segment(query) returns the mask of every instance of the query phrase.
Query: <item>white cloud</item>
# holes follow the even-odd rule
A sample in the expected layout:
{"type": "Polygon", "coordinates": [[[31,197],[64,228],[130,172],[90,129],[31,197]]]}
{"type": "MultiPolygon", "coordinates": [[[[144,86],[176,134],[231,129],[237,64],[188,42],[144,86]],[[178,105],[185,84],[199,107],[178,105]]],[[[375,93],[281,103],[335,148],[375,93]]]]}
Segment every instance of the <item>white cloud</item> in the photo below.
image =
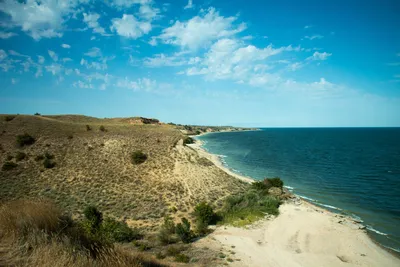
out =
{"type": "Polygon", "coordinates": [[[146,5],[141,5],[139,9],[139,16],[144,19],[150,21],[154,19],[158,16],[159,10],[160,9],[155,8],[148,4],[144,4],[146,5]]]}
{"type": "Polygon", "coordinates": [[[147,33],[151,31],[152,27],[150,22],[144,21],[140,21],[138,20],[132,15],[123,14],[122,18],[116,18],[112,20],[112,26],[110,27],[111,31],[114,31],[118,33],[118,35],[122,36],[127,38],[136,39],[147,33]]]}
{"type": "Polygon", "coordinates": [[[44,0],[40,1],[32,0],[21,1],[11,0],[5,0],[0,2],[0,10],[9,16],[9,20],[8,22],[11,26],[18,27],[36,40],[43,38],[61,37],[62,35],[63,25],[69,14],[73,13],[78,4],[87,2],[87,0],[76,0],[64,1],[44,0]]]}
{"type": "Polygon", "coordinates": [[[19,81],[17,79],[13,78],[12,77],[11,82],[13,84],[15,84],[19,81]]]}
{"type": "Polygon", "coordinates": [[[39,55],[36,57],[38,57],[38,61],[41,65],[42,64],[45,62],[45,58],[43,56],[39,55]]]}
{"type": "Polygon", "coordinates": [[[303,67],[304,65],[305,64],[298,62],[296,62],[291,64],[287,67],[292,71],[295,71],[303,67]]]}
{"type": "Polygon", "coordinates": [[[108,68],[107,64],[103,62],[90,62],[84,59],[81,59],[80,64],[81,65],[85,66],[88,69],[105,70],[108,68]]]}
{"type": "Polygon", "coordinates": [[[324,52],[323,53],[317,52],[313,52],[315,53],[310,57],[307,58],[307,60],[325,60],[333,54],[324,52]]]}
{"type": "Polygon", "coordinates": [[[85,55],[91,57],[102,57],[102,53],[100,49],[101,48],[96,47],[92,47],[88,52],[83,55],[85,55]]]}
{"type": "Polygon", "coordinates": [[[173,56],[166,56],[163,54],[158,54],[154,56],[156,57],[148,57],[144,59],[143,64],[146,66],[152,67],[169,66],[181,66],[186,64],[188,63],[184,60],[177,58],[179,57],[173,56]]]}
{"type": "Polygon", "coordinates": [[[311,25],[308,25],[304,26],[304,29],[308,29],[314,27],[311,25]]]}
{"type": "Polygon", "coordinates": [[[102,35],[106,34],[105,29],[99,25],[98,19],[100,18],[100,15],[96,13],[92,12],[94,13],[83,13],[83,21],[87,24],[89,28],[92,28],[94,33],[97,33],[102,35]]]}
{"type": "Polygon", "coordinates": [[[311,40],[317,39],[321,39],[325,36],[319,35],[314,35],[310,36],[306,36],[303,38],[311,40]]]}
{"type": "Polygon", "coordinates": [[[61,65],[59,64],[54,64],[54,63],[50,65],[45,67],[47,71],[53,73],[51,74],[55,75],[59,74],[62,70],[63,69],[61,65]]]}
{"type": "Polygon", "coordinates": [[[194,0],[188,0],[188,4],[183,8],[186,9],[190,9],[194,8],[193,1],[194,0]]]}
{"type": "Polygon", "coordinates": [[[29,58],[29,56],[19,53],[13,50],[8,50],[8,51],[10,55],[18,57],[22,57],[29,58]]]}
{"type": "Polygon", "coordinates": [[[64,58],[61,60],[65,63],[73,60],[70,58],[64,58]]]}
{"type": "Polygon", "coordinates": [[[249,35],[243,37],[240,39],[245,40],[252,40],[253,38],[253,36],[249,35]]]}
{"type": "Polygon", "coordinates": [[[48,50],[49,57],[50,56],[53,60],[53,61],[57,62],[58,60],[58,56],[54,51],[48,50]]]}
{"type": "Polygon", "coordinates": [[[126,77],[124,78],[126,79],[119,79],[116,84],[116,86],[122,88],[131,89],[135,91],[144,91],[148,92],[156,90],[158,86],[156,81],[146,78],[140,78],[135,81],[132,81],[126,77]]]}
{"type": "Polygon", "coordinates": [[[80,80],[78,82],[74,82],[73,85],[75,87],[77,87],[87,89],[93,89],[93,85],[90,83],[86,83],[80,80]]]}
{"type": "Polygon", "coordinates": [[[71,46],[67,44],[62,44],[61,47],[67,49],[71,48],[71,46]]]}
{"type": "Polygon", "coordinates": [[[209,8],[206,13],[204,10],[200,16],[196,16],[189,20],[184,22],[177,21],[170,27],[164,29],[161,35],[156,37],[166,44],[171,44],[191,49],[192,50],[203,47],[220,38],[232,36],[246,29],[246,24],[242,23],[238,25],[234,25],[234,23],[239,17],[226,17],[220,16],[218,12],[213,8],[209,8]]]}
{"type": "Polygon", "coordinates": [[[42,67],[39,66],[37,69],[36,73],[35,74],[36,79],[37,78],[43,76],[43,72],[42,67]]]}
{"type": "MultiPolygon", "coordinates": [[[[205,75],[209,79],[231,79],[237,81],[241,80],[248,81],[257,73],[257,77],[253,77],[253,84],[260,84],[262,79],[266,81],[266,77],[261,77],[265,70],[269,68],[264,62],[270,57],[286,51],[297,51],[298,49],[291,46],[276,48],[274,48],[270,45],[264,48],[258,48],[252,45],[244,46],[242,42],[236,39],[226,39],[228,38],[219,40],[214,44],[211,47],[202,60],[198,59],[195,60],[195,66],[187,69],[186,74],[189,75],[205,75]]],[[[271,80],[269,76],[267,80],[271,80]]]]}
{"type": "Polygon", "coordinates": [[[152,37],[150,41],[148,43],[152,46],[156,46],[157,44],[157,38],[153,37],[152,37]]]}
{"type": "Polygon", "coordinates": [[[0,31],[0,39],[6,39],[10,38],[14,36],[17,36],[17,34],[12,32],[6,32],[0,31]]]}
{"type": "Polygon", "coordinates": [[[6,57],[7,59],[7,54],[4,50],[0,49],[0,62],[4,60],[6,57]]]}
{"type": "Polygon", "coordinates": [[[112,5],[119,7],[129,8],[130,7],[136,4],[143,4],[141,5],[149,4],[153,1],[151,0],[114,0],[110,2],[113,4],[112,5]]]}

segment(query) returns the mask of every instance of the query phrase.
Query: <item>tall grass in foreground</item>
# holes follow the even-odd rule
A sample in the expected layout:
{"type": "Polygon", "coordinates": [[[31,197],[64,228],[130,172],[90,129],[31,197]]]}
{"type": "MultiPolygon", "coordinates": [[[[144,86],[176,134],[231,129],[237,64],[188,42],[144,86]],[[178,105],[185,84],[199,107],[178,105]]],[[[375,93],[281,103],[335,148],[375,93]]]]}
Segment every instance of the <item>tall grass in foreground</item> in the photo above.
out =
{"type": "Polygon", "coordinates": [[[15,201],[0,206],[0,266],[47,266],[51,267],[64,266],[105,266],[163,266],[155,261],[138,254],[134,254],[124,249],[122,246],[104,243],[95,240],[88,236],[82,228],[68,217],[63,215],[61,211],[51,203],[44,201],[32,202],[34,201],[15,201]]]}

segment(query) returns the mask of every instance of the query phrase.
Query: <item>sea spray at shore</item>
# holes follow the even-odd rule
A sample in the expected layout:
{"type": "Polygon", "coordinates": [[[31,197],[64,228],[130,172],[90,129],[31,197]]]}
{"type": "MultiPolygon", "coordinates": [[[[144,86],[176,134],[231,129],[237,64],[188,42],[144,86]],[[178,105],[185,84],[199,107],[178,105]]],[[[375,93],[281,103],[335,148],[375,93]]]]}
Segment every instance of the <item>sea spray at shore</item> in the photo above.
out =
{"type": "Polygon", "coordinates": [[[203,147],[210,153],[226,156],[221,158],[224,166],[236,173],[257,179],[279,176],[283,179],[287,188],[296,194],[302,196],[309,201],[332,211],[353,217],[356,221],[363,221],[371,236],[380,243],[395,250],[399,250],[400,244],[400,211],[400,128],[386,128],[316,129],[265,129],[261,131],[207,134],[196,138],[203,142],[203,147]]]}

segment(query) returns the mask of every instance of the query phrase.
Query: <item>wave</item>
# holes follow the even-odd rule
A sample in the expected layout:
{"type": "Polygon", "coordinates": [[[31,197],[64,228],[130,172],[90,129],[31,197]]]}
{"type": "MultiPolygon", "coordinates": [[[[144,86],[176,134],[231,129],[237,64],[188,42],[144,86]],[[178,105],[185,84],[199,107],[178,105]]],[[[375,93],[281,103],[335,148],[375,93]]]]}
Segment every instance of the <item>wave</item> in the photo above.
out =
{"type": "Polygon", "coordinates": [[[388,234],[381,232],[377,230],[370,226],[367,226],[366,228],[371,231],[376,233],[380,235],[387,236],[388,234]]]}
{"type": "Polygon", "coordinates": [[[317,203],[318,205],[332,209],[337,210],[341,210],[339,211],[343,210],[337,207],[325,204],[317,203]]]}
{"type": "Polygon", "coordinates": [[[283,186],[289,190],[294,190],[294,187],[288,186],[283,186]]]}
{"type": "Polygon", "coordinates": [[[317,202],[317,200],[307,197],[300,195],[298,195],[300,198],[308,200],[312,202],[318,203],[317,202]]]}

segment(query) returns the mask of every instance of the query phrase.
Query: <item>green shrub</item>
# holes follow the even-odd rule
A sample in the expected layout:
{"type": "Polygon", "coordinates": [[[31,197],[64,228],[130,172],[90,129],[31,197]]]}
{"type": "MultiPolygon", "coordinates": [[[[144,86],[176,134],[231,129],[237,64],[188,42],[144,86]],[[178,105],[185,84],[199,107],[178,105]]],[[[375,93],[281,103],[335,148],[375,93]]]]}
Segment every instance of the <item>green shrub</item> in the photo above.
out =
{"type": "Polygon", "coordinates": [[[100,131],[105,132],[106,130],[106,129],[102,124],[99,128],[100,131]]]}
{"type": "Polygon", "coordinates": [[[2,167],[2,171],[8,171],[13,169],[17,167],[18,166],[17,164],[13,162],[8,161],[4,163],[2,167]]]}
{"type": "Polygon", "coordinates": [[[103,220],[103,216],[102,214],[96,207],[92,206],[89,206],[85,208],[83,214],[84,212],[85,219],[88,223],[89,229],[86,229],[90,231],[89,232],[93,233],[97,231],[100,227],[101,224],[103,220]]]}
{"type": "Polygon", "coordinates": [[[168,247],[166,251],[166,255],[169,256],[175,256],[181,253],[181,252],[186,250],[185,246],[181,245],[172,245],[168,246],[168,247]]]}
{"type": "Polygon", "coordinates": [[[6,160],[8,161],[10,161],[15,157],[11,155],[7,155],[6,160]]]}
{"type": "Polygon", "coordinates": [[[142,236],[137,229],[133,229],[128,226],[125,222],[117,221],[111,218],[107,218],[102,222],[101,226],[101,230],[108,239],[115,242],[130,242],[134,240],[142,238],[142,236]]]}
{"type": "Polygon", "coordinates": [[[194,214],[196,218],[196,221],[199,222],[199,221],[204,223],[207,225],[216,223],[216,215],[214,212],[212,207],[205,202],[201,202],[196,206],[194,210],[194,214]]]}
{"type": "Polygon", "coordinates": [[[66,137],[70,140],[73,139],[73,135],[71,134],[70,134],[66,137]]]}
{"type": "Polygon", "coordinates": [[[183,141],[183,145],[192,144],[195,142],[193,138],[189,137],[186,137],[183,141]]]}
{"type": "Polygon", "coordinates": [[[37,112],[33,115],[37,116],[41,116],[41,114],[37,112]]]}
{"type": "Polygon", "coordinates": [[[176,237],[174,236],[176,229],[176,227],[171,217],[167,216],[164,218],[164,222],[159,231],[158,236],[159,241],[163,244],[171,244],[176,242],[176,237]]]}
{"type": "Polygon", "coordinates": [[[267,185],[264,181],[256,181],[251,184],[251,188],[255,190],[261,190],[259,191],[267,190],[271,187],[268,183],[267,185]]]}
{"type": "Polygon", "coordinates": [[[16,161],[20,161],[25,159],[27,156],[24,152],[17,152],[16,156],[15,157],[16,161]]]}
{"type": "Polygon", "coordinates": [[[11,121],[17,116],[13,115],[8,115],[6,116],[5,116],[4,120],[7,122],[11,121]]]}
{"type": "Polygon", "coordinates": [[[35,138],[26,133],[25,134],[19,135],[17,136],[16,140],[17,144],[21,147],[34,144],[35,142],[35,138]]]}
{"type": "Polygon", "coordinates": [[[175,256],[175,260],[176,262],[189,263],[190,259],[191,258],[184,254],[179,254],[175,256]]]}
{"type": "Polygon", "coordinates": [[[272,186],[273,187],[277,187],[282,188],[284,184],[282,180],[280,178],[276,177],[277,178],[267,178],[269,182],[272,186]]]}
{"type": "Polygon", "coordinates": [[[49,169],[51,169],[55,167],[56,165],[56,163],[51,160],[52,159],[46,158],[45,159],[43,162],[43,164],[44,168],[49,169]]]}
{"type": "Polygon", "coordinates": [[[139,164],[144,163],[147,159],[147,155],[140,151],[136,151],[131,154],[131,160],[133,164],[139,164]]]}
{"type": "Polygon", "coordinates": [[[265,214],[271,214],[276,215],[279,213],[278,208],[280,204],[280,200],[276,198],[265,193],[265,191],[259,190],[255,190],[251,188],[244,193],[237,195],[228,197],[225,201],[224,207],[222,211],[223,222],[237,226],[243,226],[252,223],[265,216],[265,214]]]}
{"type": "Polygon", "coordinates": [[[178,223],[176,226],[176,233],[182,242],[186,243],[190,243],[190,242],[193,238],[193,233],[190,228],[191,228],[190,222],[185,218],[182,218],[182,223],[178,223]]]}
{"type": "Polygon", "coordinates": [[[93,129],[89,126],[91,125],[86,125],[86,131],[91,131],[93,129]]]}

